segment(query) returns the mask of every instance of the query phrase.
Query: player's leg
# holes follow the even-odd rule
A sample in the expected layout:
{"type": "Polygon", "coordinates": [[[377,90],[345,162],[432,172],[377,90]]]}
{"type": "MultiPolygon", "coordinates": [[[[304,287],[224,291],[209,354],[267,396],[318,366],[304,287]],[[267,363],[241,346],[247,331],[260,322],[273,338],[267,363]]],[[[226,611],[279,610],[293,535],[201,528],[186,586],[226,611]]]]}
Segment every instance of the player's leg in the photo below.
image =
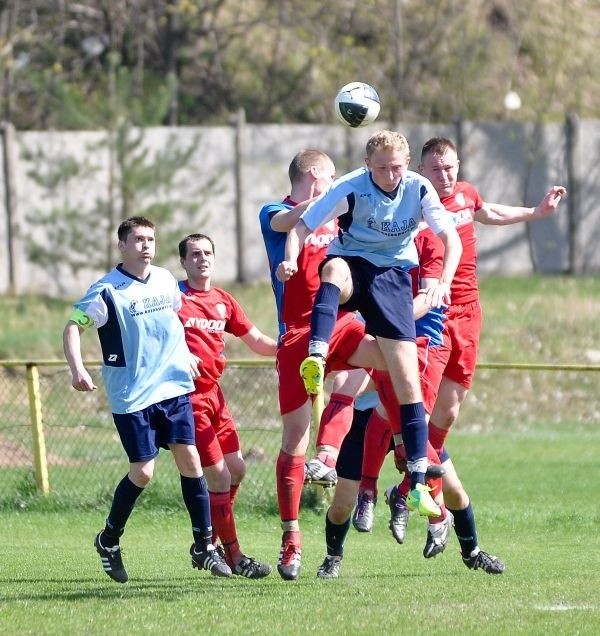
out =
{"type": "Polygon", "coordinates": [[[442,463],[446,471],[443,477],[443,489],[447,507],[454,517],[454,529],[460,545],[463,562],[470,569],[481,569],[490,574],[500,574],[505,570],[505,565],[500,559],[481,550],[478,543],[474,510],[469,498],[457,474],[451,459],[449,458],[442,463]]]}
{"type": "Polygon", "coordinates": [[[337,318],[339,305],[344,302],[351,296],[353,288],[351,273],[348,264],[343,259],[334,257],[326,260],[322,267],[320,276],[321,282],[314,301],[310,327],[310,339],[308,347],[308,357],[303,360],[300,370],[307,393],[315,395],[322,392],[325,373],[325,363],[329,350],[329,345],[334,329],[337,318]]]}
{"type": "Polygon", "coordinates": [[[296,580],[300,574],[302,541],[299,523],[300,502],[304,481],[305,463],[310,431],[311,403],[305,393],[305,401],[303,405],[290,412],[282,413],[282,446],[276,463],[276,481],[278,505],[282,530],[282,542],[278,562],[278,571],[284,580],[296,580]]]}
{"type": "Polygon", "coordinates": [[[169,447],[180,474],[181,488],[184,502],[190,518],[194,542],[190,548],[193,567],[209,570],[213,576],[231,576],[231,570],[212,543],[212,524],[210,512],[210,500],[206,480],[203,473],[199,454],[196,445],[196,435],[193,410],[191,400],[185,395],[173,400],[162,402],[162,421],[160,427],[162,441],[169,447]]]}
{"type": "Polygon", "coordinates": [[[336,372],[333,378],[332,388],[329,401],[323,412],[316,440],[316,457],[306,463],[306,481],[321,483],[325,485],[335,484],[337,477],[335,469],[340,447],[352,424],[354,398],[370,380],[368,374],[362,369],[336,372]]]}
{"type": "Polygon", "coordinates": [[[149,408],[129,414],[113,414],[113,419],[124,449],[129,459],[129,470],[115,489],[111,506],[104,528],[96,536],[94,542],[96,550],[100,556],[103,568],[107,575],[115,581],[123,583],[129,579],[123,564],[120,546],[120,539],[138,498],[153,477],[155,463],[154,459],[158,453],[158,444],[155,431],[149,424],[153,409],[149,408]]]}
{"type": "Polygon", "coordinates": [[[422,399],[416,342],[404,340],[394,340],[378,336],[377,340],[384,356],[389,370],[390,383],[378,381],[377,386],[380,397],[388,415],[394,435],[401,434],[407,459],[408,469],[411,474],[411,489],[407,502],[408,509],[418,510],[420,514],[427,516],[439,515],[441,511],[430,495],[425,484],[427,467],[429,463],[427,456],[427,424],[422,399]],[[393,403],[396,399],[399,403],[399,413],[393,403]],[[398,431],[396,422],[401,422],[401,431],[398,431]]]}
{"type": "Polygon", "coordinates": [[[383,413],[383,407],[379,404],[377,408],[373,410],[366,427],[363,457],[361,471],[361,480],[357,500],[357,504],[351,521],[358,532],[368,532],[372,531],[374,520],[374,511],[377,500],[378,490],[377,486],[378,478],[386,456],[389,451],[392,437],[389,422],[383,413]]]}
{"type": "Polygon", "coordinates": [[[338,459],[339,478],[332,503],[327,512],[326,517],[325,529],[327,553],[317,572],[318,577],[324,579],[331,579],[339,576],[344,550],[344,546],[350,525],[351,516],[358,490],[361,462],[364,444],[364,435],[367,421],[372,410],[368,408],[364,410],[354,409],[351,429],[343,441],[338,459]]]}

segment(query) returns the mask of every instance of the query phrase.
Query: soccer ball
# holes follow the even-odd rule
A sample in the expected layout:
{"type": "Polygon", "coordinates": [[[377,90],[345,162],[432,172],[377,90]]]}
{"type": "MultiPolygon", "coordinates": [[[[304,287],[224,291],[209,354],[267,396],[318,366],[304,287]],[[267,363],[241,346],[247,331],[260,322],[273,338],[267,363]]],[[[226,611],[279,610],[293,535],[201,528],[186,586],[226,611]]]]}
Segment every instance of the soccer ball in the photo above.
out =
{"type": "Polygon", "coordinates": [[[334,110],[337,116],[343,124],[353,128],[364,126],[374,121],[378,116],[380,109],[380,99],[375,89],[368,84],[361,82],[351,82],[342,87],[336,95],[334,105],[334,110]]]}

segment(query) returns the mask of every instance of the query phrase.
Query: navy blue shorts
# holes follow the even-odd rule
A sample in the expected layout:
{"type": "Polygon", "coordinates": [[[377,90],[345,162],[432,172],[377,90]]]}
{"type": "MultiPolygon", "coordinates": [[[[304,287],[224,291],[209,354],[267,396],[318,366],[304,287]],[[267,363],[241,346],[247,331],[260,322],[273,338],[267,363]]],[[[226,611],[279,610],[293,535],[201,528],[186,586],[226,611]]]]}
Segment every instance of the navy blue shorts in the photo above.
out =
{"type": "Polygon", "coordinates": [[[167,449],[169,444],[176,444],[195,445],[195,433],[193,413],[189,396],[184,395],[162,401],[139,411],[125,414],[113,414],[113,418],[124,449],[131,463],[151,460],[157,456],[161,447],[167,449]]]}
{"type": "Polygon", "coordinates": [[[373,410],[374,409],[370,408],[365,410],[360,410],[354,409],[351,428],[345,437],[341,445],[336,465],[337,476],[349,480],[360,481],[362,473],[362,465],[364,445],[364,440],[367,423],[373,410]]]}
{"type": "Polygon", "coordinates": [[[359,311],[365,320],[366,332],[371,335],[396,340],[415,341],[416,336],[413,309],[413,293],[411,274],[399,267],[379,267],[360,257],[346,257],[332,256],[328,258],[343,258],[350,268],[353,286],[353,294],[347,302],[339,306],[342,310],[359,311]]]}

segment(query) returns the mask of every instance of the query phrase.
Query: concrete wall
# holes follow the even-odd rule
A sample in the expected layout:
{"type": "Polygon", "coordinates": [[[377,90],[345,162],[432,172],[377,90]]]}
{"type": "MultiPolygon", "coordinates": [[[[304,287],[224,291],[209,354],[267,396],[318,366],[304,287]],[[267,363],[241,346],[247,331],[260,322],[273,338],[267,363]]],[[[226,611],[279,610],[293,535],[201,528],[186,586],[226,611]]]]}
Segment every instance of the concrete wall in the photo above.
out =
{"type": "MultiPolygon", "coordinates": [[[[267,279],[267,264],[257,219],[258,211],[265,201],[282,199],[289,191],[287,168],[292,155],[304,147],[319,147],[335,158],[339,174],[362,164],[366,139],[378,128],[387,126],[378,121],[379,126],[353,130],[338,126],[280,125],[249,125],[239,128],[231,127],[148,129],[145,139],[150,154],[166,144],[187,144],[198,135],[198,142],[188,167],[178,175],[176,187],[182,198],[197,201],[200,209],[192,217],[180,214],[169,231],[171,237],[199,231],[212,235],[217,247],[217,282],[224,283],[239,279],[250,282],[267,279]]],[[[27,245],[32,236],[44,241],[43,233],[34,221],[38,211],[70,203],[89,224],[89,235],[81,238],[81,254],[91,256],[104,249],[97,231],[103,224],[116,245],[115,229],[94,213],[94,202],[108,192],[108,152],[99,145],[103,132],[16,132],[13,151],[14,199],[11,212],[15,293],[33,292],[73,298],[82,294],[90,283],[106,270],[81,266],[75,276],[65,267],[59,250],[51,267],[41,268],[27,259],[27,245]],[[49,198],[48,191],[39,188],[31,178],[31,171],[40,169],[31,158],[41,147],[58,160],[70,155],[87,164],[86,174],[73,184],[49,198]]],[[[517,205],[535,205],[552,184],[568,184],[565,125],[549,124],[540,129],[528,124],[466,122],[461,126],[395,125],[408,136],[413,156],[411,167],[416,168],[422,142],[436,134],[460,140],[461,177],[474,183],[485,200],[517,205]]],[[[507,227],[478,227],[479,273],[526,274],[536,270],[553,273],[569,270],[568,207],[563,201],[559,213],[550,219],[507,227]]],[[[575,153],[580,176],[579,207],[580,232],[577,247],[583,273],[600,272],[600,252],[596,247],[600,238],[599,121],[581,121],[575,153]]],[[[0,155],[0,294],[11,290],[9,275],[9,223],[5,153],[0,155]]],[[[180,276],[176,239],[162,240],[158,227],[158,261],[180,276]]]]}

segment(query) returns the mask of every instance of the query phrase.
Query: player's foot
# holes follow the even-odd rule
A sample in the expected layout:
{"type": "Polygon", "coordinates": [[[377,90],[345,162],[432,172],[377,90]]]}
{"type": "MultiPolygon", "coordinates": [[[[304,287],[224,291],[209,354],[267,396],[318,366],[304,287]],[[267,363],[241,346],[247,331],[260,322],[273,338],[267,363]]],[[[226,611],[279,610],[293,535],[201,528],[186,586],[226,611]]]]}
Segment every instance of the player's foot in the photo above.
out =
{"type": "Polygon", "coordinates": [[[324,373],[325,363],[324,359],[320,356],[313,355],[308,357],[300,364],[300,374],[304,383],[306,391],[309,395],[316,395],[323,392],[324,373]]]}
{"type": "Polygon", "coordinates": [[[208,570],[213,576],[228,577],[232,575],[232,571],[225,561],[218,550],[211,546],[210,549],[196,551],[194,543],[190,548],[190,552],[193,568],[208,570]]]}
{"type": "Polygon", "coordinates": [[[301,567],[301,548],[298,546],[290,542],[284,542],[280,550],[277,568],[282,579],[291,581],[296,580],[299,578],[301,567]]]}
{"type": "Polygon", "coordinates": [[[422,516],[441,516],[441,509],[435,502],[429,493],[430,489],[426,485],[418,483],[409,493],[406,499],[406,506],[411,511],[417,511],[422,516]]]}
{"type": "Polygon", "coordinates": [[[498,558],[478,549],[478,550],[475,554],[471,553],[471,556],[467,557],[463,556],[462,559],[464,564],[470,569],[476,570],[481,569],[490,574],[502,574],[505,569],[505,564],[498,558]]]}
{"type": "Polygon", "coordinates": [[[317,571],[317,577],[323,579],[333,579],[339,577],[341,565],[342,557],[340,556],[327,555],[317,571]]]}
{"type": "Polygon", "coordinates": [[[445,468],[440,464],[429,464],[425,473],[426,479],[435,479],[443,477],[446,473],[445,468]]]}
{"type": "Polygon", "coordinates": [[[244,555],[239,562],[234,565],[231,569],[233,574],[245,577],[251,579],[259,579],[268,576],[272,570],[271,566],[265,563],[261,563],[253,558],[248,557],[244,555]]]}
{"type": "Polygon", "coordinates": [[[397,484],[387,488],[385,492],[385,499],[390,509],[390,518],[389,527],[395,540],[400,544],[404,542],[406,534],[409,517],[409,509],[407,508],[406,501],[398,489],[397,484]]]}
{"type": "Polygon", "coordinates": [[[317,458],[313,458],[305,464],[305,470],[304,483],[309,484],[320,485],[324,487],[331,487],[336,485],[337,481],[337,474],[335,469],[328,466],[323,462],[317,458]]]}
{"type": "Polygon", "coordinates": [[[128,581],[128,576],[122,561],[121,549],[118,544],[110,548],[102,546],[101,539],[102,531],[95,536],[94,545],[101,558],[103,568],[107,575],[115,581],[120,583],[124,583],[128,581]]]}
{"type": "Polygon", "coordinates": [[[430,523],[428,525],[427,538],[423,553],[424,558],[431,558],[441,553],[445,550],[449,537],[450,530],[453,526],[453,514],[446,510],[446,517],[443,521],[434,524],[430,523]]]}
{"type": "Polygon", "coordinates": [[[357,503],[352,516],[352,523],[355,529],[360,532],[371,532],[374,524],[374,509],[378,498],[367,492],[361,492],[357,498],[357,503]]]}

